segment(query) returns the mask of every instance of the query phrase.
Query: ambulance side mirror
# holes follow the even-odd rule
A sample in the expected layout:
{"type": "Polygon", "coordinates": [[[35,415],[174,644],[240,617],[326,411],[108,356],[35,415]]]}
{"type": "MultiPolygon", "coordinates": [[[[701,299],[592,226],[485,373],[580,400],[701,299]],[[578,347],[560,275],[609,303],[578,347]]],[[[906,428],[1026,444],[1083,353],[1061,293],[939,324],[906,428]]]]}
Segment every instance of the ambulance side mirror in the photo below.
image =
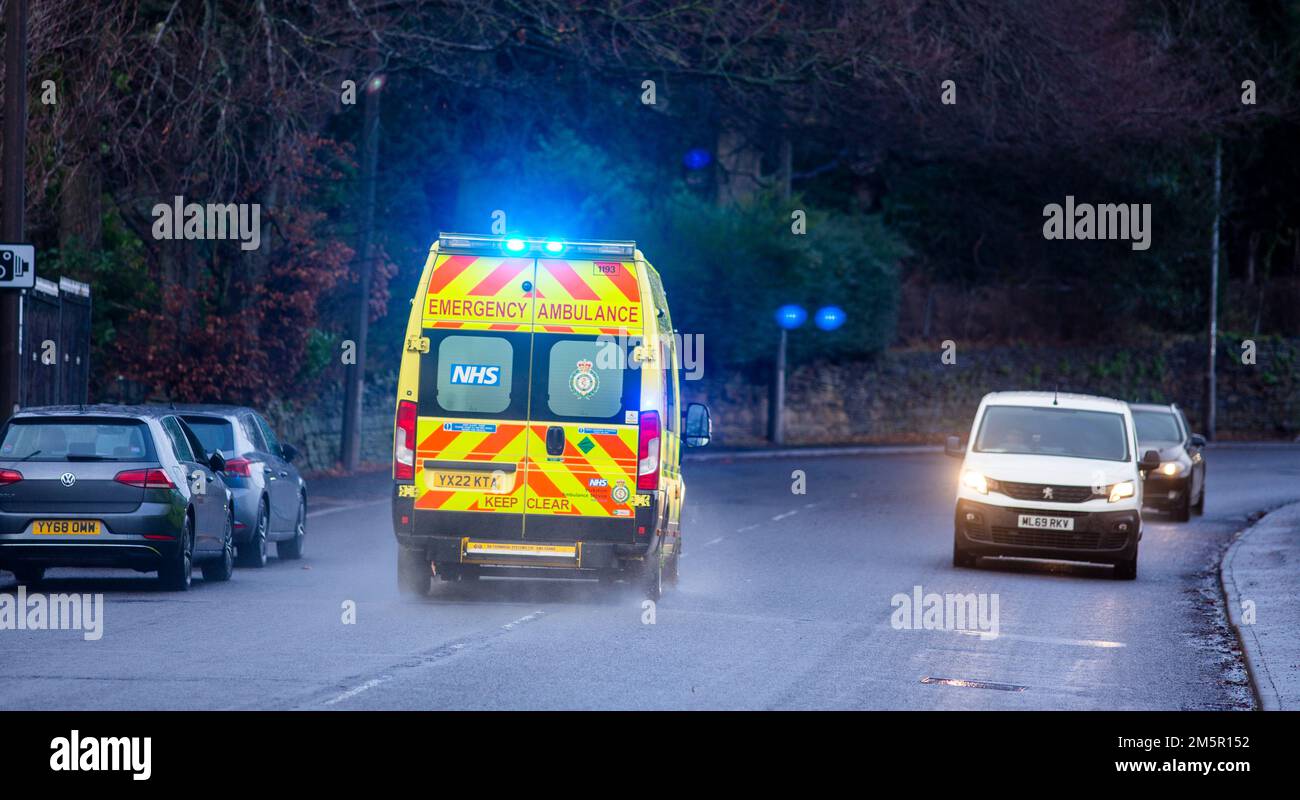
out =
{"type": "Polygon", "coordinates": [[[684,416],[684,441],[688,447],[699,447],[706,446],[711,438],[711,418],[707,407],[699,403],[689,403],[686,408],[684,416]]]}

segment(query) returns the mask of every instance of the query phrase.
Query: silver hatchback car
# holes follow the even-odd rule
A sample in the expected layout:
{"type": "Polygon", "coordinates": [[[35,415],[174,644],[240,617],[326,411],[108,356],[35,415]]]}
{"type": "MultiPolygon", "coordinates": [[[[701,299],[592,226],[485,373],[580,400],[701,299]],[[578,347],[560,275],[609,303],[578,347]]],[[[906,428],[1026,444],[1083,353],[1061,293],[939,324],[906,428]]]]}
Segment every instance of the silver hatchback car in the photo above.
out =
{"type": "Polygon", "coordinates": [[[259,568],[266,565],[268,542],[275,542],[279,559],[302,558],[306,531],[306,483],[292,462],[298,452],[291,445],[281,444],[267,421],[252,408],[229,405],[178,405],[171,409],[186,421],[209,451],[218,451],[226,458],[222,475],[234,498],[234,530],[239,566],[259,568]]]}

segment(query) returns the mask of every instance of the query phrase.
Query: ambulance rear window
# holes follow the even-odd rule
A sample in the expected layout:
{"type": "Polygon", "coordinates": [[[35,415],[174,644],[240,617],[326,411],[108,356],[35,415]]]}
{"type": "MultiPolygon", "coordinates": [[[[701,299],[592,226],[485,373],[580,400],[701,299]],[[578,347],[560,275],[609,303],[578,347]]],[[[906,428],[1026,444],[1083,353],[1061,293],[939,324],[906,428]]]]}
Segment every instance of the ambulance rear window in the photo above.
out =
{"type": "Polygon", "coordinates": [[[489,336],[448,336],[439,344],[437,362],[437,404],[447,412],[491,414],[501,413],[510,406],[513,377],[513,346],[504,338],[489,336]]]}
{"type": "Polygon", "coordinates": [[[551,415],[562,418],[609,419],[620,416],[623,409],[625,375],[628,371],[620,364],[617,352],[611,353],[608,345],[593,338],[563,339],[549,343],[538,342],[543,346],[549,345],[547,363],[547,407],[551,415]]]}

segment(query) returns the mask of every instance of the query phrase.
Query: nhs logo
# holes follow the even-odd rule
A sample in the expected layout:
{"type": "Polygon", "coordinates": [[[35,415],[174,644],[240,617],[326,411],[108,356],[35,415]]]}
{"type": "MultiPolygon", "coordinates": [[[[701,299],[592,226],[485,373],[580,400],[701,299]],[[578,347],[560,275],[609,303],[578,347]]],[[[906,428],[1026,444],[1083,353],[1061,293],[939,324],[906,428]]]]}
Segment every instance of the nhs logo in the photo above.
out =
{"type": "Polygon", "coordinates": [[[493,386],[500,385],[500,366],[462,364],[452,364],[451,366],[451,384],[493,386]]]}

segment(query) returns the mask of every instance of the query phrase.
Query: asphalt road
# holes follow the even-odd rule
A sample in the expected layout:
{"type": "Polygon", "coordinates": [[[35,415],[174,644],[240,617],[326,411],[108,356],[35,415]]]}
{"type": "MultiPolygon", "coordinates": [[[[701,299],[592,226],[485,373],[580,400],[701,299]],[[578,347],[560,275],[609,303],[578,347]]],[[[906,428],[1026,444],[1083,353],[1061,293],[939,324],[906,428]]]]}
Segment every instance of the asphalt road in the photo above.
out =
{"type": "MultiPolygon", "coordinates": [[[[760,709],[843,708],[962,709],[1230,709],[1251,707],[1247,677],[1224,619],[1212,570],[1229,538],[1260,510],[1300,499],[1300,447],[1216,447],[1210,454],[1207,515],[1182,525],[1149,513],[1136,583],[1111,579],[1108,567],[986,561],[977,569],[956,570],[950,564],[955,460],[932,454],[715,461],[687,464],[688,504],[681,584],[667,590],[648,625],[642,597],[632,588],[584,582],[484,580],[474,584],[437,583],[426,601],[400,599],[394,583],[395,550],[382,480],[357,486],[349,499],[314,506],[305,560],[240,571],[227,584],[196,583],[187,595],[158,591],[151,577],[129,572],[53,570],[38,591],[105,593],[103,638],[87,642],[80,631],[0,631],[0,708],[123,709],[541,709],[545,708],[760,709]],[[891,598],[921,591],[998,596],[998,638],[949,631],[894,629],[891,598]],[[791,493],[793,470],[806,473],[806,495],[791,493]],[[346,604],[355,603],[355,624],[344,624],[346,604]]],[[[0,572],[0,592],[14,593],[12,577],[0,572]]]]}

